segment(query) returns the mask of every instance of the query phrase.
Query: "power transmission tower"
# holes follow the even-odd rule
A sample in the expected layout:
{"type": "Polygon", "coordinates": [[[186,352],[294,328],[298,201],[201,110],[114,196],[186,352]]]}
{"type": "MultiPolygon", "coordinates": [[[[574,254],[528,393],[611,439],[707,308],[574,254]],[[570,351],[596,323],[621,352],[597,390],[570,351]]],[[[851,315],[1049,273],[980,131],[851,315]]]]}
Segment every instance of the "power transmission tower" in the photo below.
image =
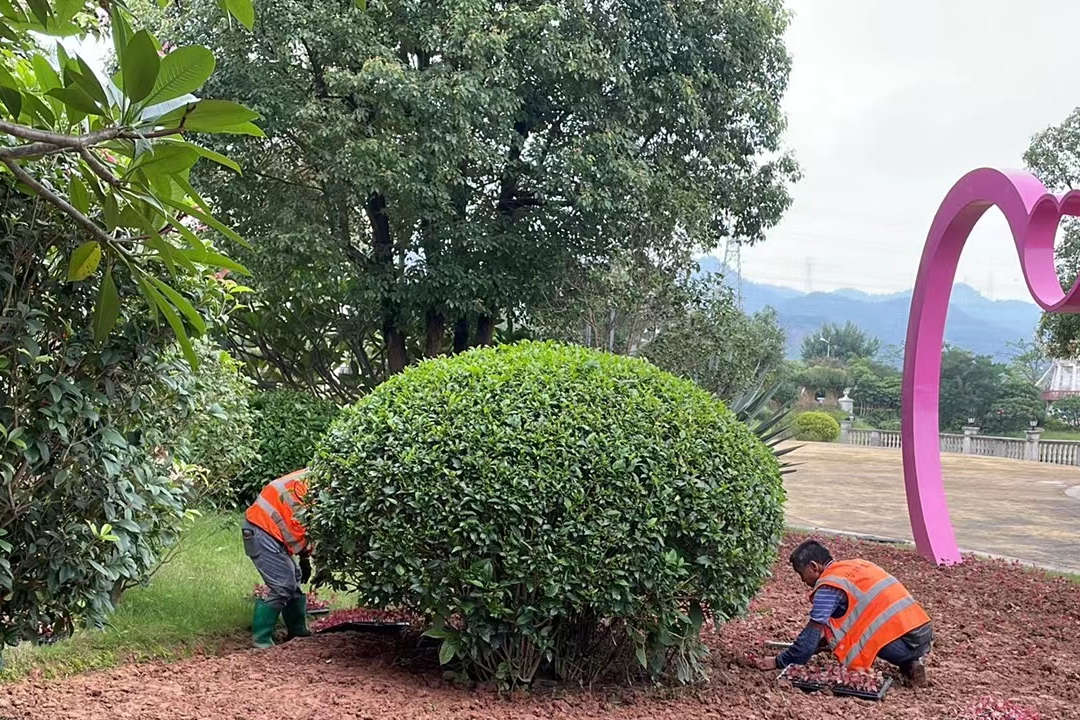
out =
{"type": "Polygon", "coordinates": [[[737,278],[737,286],[736,291],[737,305],[741,310],[743,305],[742,298],[743,275],[741,257],[741,243],[736,241],[735,246],[735,255],[737,278]]]}

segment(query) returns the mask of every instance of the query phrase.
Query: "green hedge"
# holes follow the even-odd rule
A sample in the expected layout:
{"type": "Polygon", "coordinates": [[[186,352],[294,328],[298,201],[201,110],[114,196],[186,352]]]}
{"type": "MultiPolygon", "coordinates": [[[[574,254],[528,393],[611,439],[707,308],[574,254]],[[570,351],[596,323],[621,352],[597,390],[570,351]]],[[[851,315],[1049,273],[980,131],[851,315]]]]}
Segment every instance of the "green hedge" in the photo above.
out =
{"type": "Polygon", "coordinates": [[[319,447],[310,476],[314,501],[306,523],[320,550],[320,580],[357,592],[363,605],[404,607],[432,619],[431,635],[442,639],[441,660],[458,659],[470,674],[509,685],[529,682],[542,667],[567,680],[584,682],[640,664],[654,675],[669,672],[686,681],[704,675],[699,628],[709,614],[722,621],[742,612],[770,572],[783,524],[783,490],[775,457],[721,402],[691,383],[663,372],[644,361],[555,344],[528,342],[427,361],[387,381],[340,416],[319,447]]]}
{"type": "Polygon", "coordinates": [[[840,426],[836,419],[824,412],[810,411],[799,414],[795,419],[796,436],[797,440],[827,442],[833,442],[840,435],[840,426]]]}
{"type": "Polygon", "coordinates": [[[278,477],[308,465],[314,453],[316,444],[340,410],[339,405],[304,392],[292,390],[275,390],[256,393],[250,403],[255,416],[255,447],[258,457],[250,466],[239,481],[238,494],[244,502],[251,502],[265,484],[278,477]]]}

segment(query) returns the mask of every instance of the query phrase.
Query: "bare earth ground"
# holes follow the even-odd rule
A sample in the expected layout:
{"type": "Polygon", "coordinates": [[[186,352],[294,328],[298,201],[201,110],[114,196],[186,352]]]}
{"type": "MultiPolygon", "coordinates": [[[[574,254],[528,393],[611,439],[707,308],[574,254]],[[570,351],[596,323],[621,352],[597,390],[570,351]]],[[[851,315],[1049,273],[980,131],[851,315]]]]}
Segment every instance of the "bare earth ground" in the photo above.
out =
{"type": "MultiPolygon", "coordinates": [[[[677,689],[536,690],[506,698],[484,689],[461,689],[446,681],[430,662],[404,664],[392,640],[347,633],[316,636],[261,652],[244,650],[221,657],[196,659],[169,665],[135,665],[54,682],[32,679],[0,689],[0,717],[22,720],[174,720],[212,718],[226,720],[354,720],[440,718],[455,720],[535,720],[541,718],[605,718],[815,720],[827,718],[916,720],[963,717],[961,711],[982,695],[1012,698],[1041,711],[1044,720],[1080,719],[1080,585],[995,561],[971,559],[955,568],[936,568],[902,547],[843,538],[827,540],[837,557],[863,556],[888,568],[905,583],[933,617],[937,641],[928,665],[932,686],[921,690],[893,687],[884,703],[801,693],[744,664],[743,656],[767,639],[789,639],[801,628],[807,608],[806,590],[781,560],[776,573],[753,603],[749,616],[709,632],[711,680],[701,687],[677,689]]],[[[800,537],[786,539],[781,558],[800,537]]]]}
{"type": "MultiPolygon", "coordinates": [[[[997,554],[1080,573],[1080,467],[951,454],[941,455],[947,496],[958,543],[962,549],[997,554]]],[[[795,473],[785,476],[787,522],[796,527],[829,528],[908,540],[912,538],[905,497],[900,450],[809,442],[787,457],[802,464],[795,473]]]]}

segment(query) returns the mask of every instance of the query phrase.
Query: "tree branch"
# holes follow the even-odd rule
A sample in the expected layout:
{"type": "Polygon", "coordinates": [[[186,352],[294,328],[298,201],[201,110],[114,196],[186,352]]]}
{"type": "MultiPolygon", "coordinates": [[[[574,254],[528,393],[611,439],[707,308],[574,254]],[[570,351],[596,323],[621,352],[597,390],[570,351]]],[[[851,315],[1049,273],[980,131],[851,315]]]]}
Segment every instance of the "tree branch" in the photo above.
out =
{"type": "Polygon", "coordinates": [[[9,168],[16,178],[28,186],[49,202],[57,207],[67,214],[98,240],[105,243],[112,244],[115,239],[103,230],[89,218],[27,173],[17,162],[4,159],[4,164],[9,168]]]}
{"type": "Polygon", "coordinates": [[[50,132],[0,120],[0,132],[29,141],[45,143],[50,145],[75,149],[92,145],[114,139],[126,132],[125,128],[117,127],[101,130],[79,136],[74,136],[50,132]]]}
{"type": "Polygon", "coordinates": [[[161,129],[145,133],[137,132],[125,127],[114,127],[76,136],[50,132],[0,120],[0,132],[18,138],[30,141],[29,144],[8,148],[0,148],[0,160],[31,159],[67,150],[79,151],[115,139],[150,139],[183,133],[182,126],[161,129]]]}
{"type": "Polygon", "coordinates": [[[85,161],[96,174],[107,183],[119,189],[123,189],[123,184],[96,156],[92,151],[82,146],[78,151],[85,161]]]}

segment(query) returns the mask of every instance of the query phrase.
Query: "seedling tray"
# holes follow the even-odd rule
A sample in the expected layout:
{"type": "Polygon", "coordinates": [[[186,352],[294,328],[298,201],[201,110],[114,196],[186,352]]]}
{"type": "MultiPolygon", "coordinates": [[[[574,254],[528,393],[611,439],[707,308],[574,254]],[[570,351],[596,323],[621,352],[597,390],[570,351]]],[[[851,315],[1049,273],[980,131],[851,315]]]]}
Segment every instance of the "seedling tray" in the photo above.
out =
{"type": "Polygon", "coordinates": [[[407,623],[351,622],[346,622],[317,630],[317,634],[348,631],[362,632],[380,634],[387,634],[400,633],[410,626],[407,623]]]}
{"type": "Polygon", "coordinates": [[[330,609],[328,606],[327,608],[315,609],[307,609],[307,616],[317,616],[326,615],[330,613],[330,609]]]}
{"type": "MultiPolygon", "coordinates": [[[[890,677],[886,677],[878,691],[874,693],[838,686],[830,686],[822,684],[788,679],[793,686],[808,693],[813,692],[827,692],[839,696],[848,696],[871,701],[883,701],[894,680],[890,677]]],[[[786,678],[787,668],[777,678],[786,678]]]]}

